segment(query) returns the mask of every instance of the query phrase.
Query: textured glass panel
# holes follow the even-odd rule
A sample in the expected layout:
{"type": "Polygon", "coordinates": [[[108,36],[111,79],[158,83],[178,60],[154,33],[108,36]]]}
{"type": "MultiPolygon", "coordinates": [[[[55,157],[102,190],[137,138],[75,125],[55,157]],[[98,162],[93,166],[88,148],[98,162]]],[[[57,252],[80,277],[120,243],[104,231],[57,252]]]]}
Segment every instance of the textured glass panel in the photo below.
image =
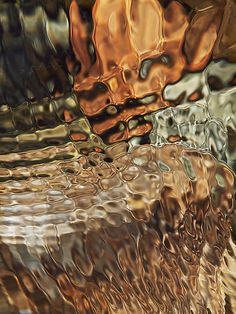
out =
{"type": "Polygon", "coordinates": [[[236,313],[236,231],[235,205],[236,133],[236,0],[24,0],[6,1],[0,0],[0,314],[103,314],[236,313]]]}

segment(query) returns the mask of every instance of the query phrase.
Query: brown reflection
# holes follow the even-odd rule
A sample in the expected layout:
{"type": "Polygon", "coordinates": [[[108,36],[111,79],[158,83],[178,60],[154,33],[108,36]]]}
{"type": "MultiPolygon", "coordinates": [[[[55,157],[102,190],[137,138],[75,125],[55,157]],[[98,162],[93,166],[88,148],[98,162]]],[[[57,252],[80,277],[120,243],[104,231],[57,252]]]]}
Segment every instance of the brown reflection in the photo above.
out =
{"type": "Polygon", "coordinates": [[[59,161],[47,165],[47,177],[39,175],[45,171],[45,165],[29,166],[24,179],[16,181],[20,173],[24,171],[23,167],[14,168],[9,174],[14,179],[11,184],[2,170],[0,201],[3,205],[1,215],[6,224],[0,223],[1,240],[0,255],[0,290],[7,309],[3,314],[23,312],[38,313],[144,313],[169,313],[174,311],[178,313],[205,313],[208,309],[213,313],[224,313],[224,288],[221,284],[221,280],[227,280],[227,271],[221,275],[221,267],[223,259],[230,262],[228,252],[231,256],[229,244],[234,178],[229,169],[209,155],[186,149],[179,145],[167,145],[159,149],[145,145],[130,153],[121,155],[114,151],[110,151],[113,161],[109,160],[102,154],[95,153],[69,161],[59,161]],[[9,207],[21,206],[22,210],[17,212],[14,225],[7,223],[9,207]],[[23,230],[17,221],[25,218],[25,224],[23,230]],[[29,212],[34,209],[34,216],[30,216],[29,212]]]}
{"type": "Polygon", "coordinates": [[[74,90],[81,93],[81,91],[91,93],[95,82],[99,81],[106,85],[107,91],[89,101],[83,98],[80,99],[81,107],[87,117],[100,116],[109,105],[125,107],[121,113],[115,113],[103,123],[92,123],[93,132],[102,136],[103,140],[108,143],[129,139],[134,136],[139,136],[141,132],[147,133],[147,129],[137,125],[131,132],[126,125],[121,132],[117,126],[119,121],[126,122],[136,116],[143,116],[147,114],[169,106],[169,102],[163,101],[161,94],[164,86],[169,83],[177,81],[181,76],[184,70],[198,71],[204,68],[212,57],[225,57],[234,58],[232,53],[235,41],[234,35],[228,35],[230,24],[234,17],[236,7],[233,1],[199,1],[181,1],[182,4],[176,1],[169,1],[161,2],[154,0],[121,0],[111,1],[97,0],[92,8],[93,28],[92,34],[88,29],[88,25],[82,21],[76,1],[71,2],[70,13],[70,33],[73,50],[77,59],[81,65],[81,71],[75,76],[74,85],[74,90]],[[138,105],[130,108],[128,99],[141,99],[149,94],[159,95],[151,104],[151,108],[140,111],[138,105]],[[92,49],[95,58],[93,63],[88,51],[92,49]],[[104,134],[105,129],[112,133],[109,137],[104,134]]]}
{"type": "MultiPolygon", "coordinates": [[[[96,62],[92,64],[86,61],[88,56],[88,49],[83,49],[83,55],[80,56],[82,44],[77,48],[80,37],[75,37],[76,29],[80,28],[80,19],[75,20],[72,8],[70,18],[74,20],[71,24],[72,45],[74,52],[81,64],[81,71],[75,78],[74,87],[75,91],[92,91],[94,82],[99,79],[108,88],[105,93],[91,101],[81,98],[80,102],[83,112],[89,117],[97,116],[111,104],[115,106],[120,105],[124,107],[121,113],[115,114],[104,123],[98,123],[92,124],[94,132],[101,135],[107,130],[112,129],[120,121],[127,122],[135,116],[141,116],[167,106],[161,97],[161,91],[165,84],[178,79],[184,67],[184,60],[181,50],[181,46],[185,31],[188,25],[187,18],[184,13],[182,6],[176,2],[171,3],[165,11],[158,1],[117,1],[108,2],[104,1],[96,1],[92,13],[94,26],[92,38],[96,55],[96,62]],[[159,95],[156,99],[150,102],[149,108],[144,104],[141,110],[135,103],[135,99],[142,99],[150,94],[159,95]],[[134,106],[130,107],[127,99],[134,99],[134,106]],[[171,21],[175,14],[175,24],[171,21]]],[[[145,127],[137,126],[132,131],[126,126],[123,131],[113,131],[119,134],[104,138],[110,143],[131,138],[132,136],[144,134],[149,130],[145,127]]],[[[71,7],[77,7],[77,2],[73,1],[71,7]]]]}

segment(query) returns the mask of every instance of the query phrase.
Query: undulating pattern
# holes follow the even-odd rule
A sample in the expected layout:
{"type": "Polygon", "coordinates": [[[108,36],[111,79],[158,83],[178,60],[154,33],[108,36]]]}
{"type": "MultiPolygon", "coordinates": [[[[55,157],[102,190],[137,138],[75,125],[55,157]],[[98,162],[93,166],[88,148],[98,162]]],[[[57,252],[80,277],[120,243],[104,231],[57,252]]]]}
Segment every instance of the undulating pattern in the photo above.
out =
{"type": "Polygon", "coordinates": [[[236,143],[236,34],[234,27],[236,20],[236,0],[22,0],[8,1],[0,0],[0,314],[103,314],[236,313],[236,227],[235,204],[236,143]]]}

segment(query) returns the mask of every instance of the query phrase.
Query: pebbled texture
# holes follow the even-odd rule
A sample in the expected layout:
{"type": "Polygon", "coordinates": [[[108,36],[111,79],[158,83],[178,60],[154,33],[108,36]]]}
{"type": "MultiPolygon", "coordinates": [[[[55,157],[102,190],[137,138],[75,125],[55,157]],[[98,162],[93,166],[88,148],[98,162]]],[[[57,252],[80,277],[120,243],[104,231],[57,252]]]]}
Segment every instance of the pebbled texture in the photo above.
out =
{"type": "Polygon", "coordinates": [[[167,145],[162,148],[143,146],[136,149],[131,153],[115,157],[112,163],[104,161],[102,154],[93,154],[70,162],[62,161],[47,165],[37,165],[26,168],[18,167],[8,171],[0,168],[1,188],[0,201],[2,205],[0,230],[1,242],[1,265],[0,279],[2,290],[9,302],[8,309],[3,314],[25,311],[36,313],[105,313],[194,313],[207,313],[207,308],[215,313],[223,313],[224,288],[221,284],[220,268],[230,236],[230,218],[232,210],[232,198],[234,178],[229,169],[209,155],[186,149],[178,145],[167,145]]]}
{"type": "Polygon", "coordinates": [[[236,313],[234,175],[225,162],[235,171],[235,36],[234,27],[236,7],[234,0],[178,1],[158,0],[79,0],[67,1],[24,0],[18,1],[0,1],[0,314],[47,314],[180,313],[236,313]]]}

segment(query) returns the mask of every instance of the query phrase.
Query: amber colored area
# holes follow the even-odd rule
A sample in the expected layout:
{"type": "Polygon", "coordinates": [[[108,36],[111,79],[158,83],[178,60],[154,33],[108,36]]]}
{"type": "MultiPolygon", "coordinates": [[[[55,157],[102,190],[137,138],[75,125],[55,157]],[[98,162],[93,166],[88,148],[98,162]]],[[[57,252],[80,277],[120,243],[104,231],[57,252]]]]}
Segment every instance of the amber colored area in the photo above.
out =
{"type": "MultiPolygon", "coordinates": [[[[5,235],[1,234],[0,245],[2,263],[0,267],[0,302],[7,299],[1,297],[2,290],[10,304],[14,303],[16,310],[26,309],[36,313],[95,313],[99,314],[112,313],[142,314],[153,313],[205,313],[206,306],[212,313],[224,313],[224,286],[221,282],[231,275],[226,273],[221,275],[219,266],[229,244],[234,177],[227,166],[218,162],[208,154],[186,149],[179,145],[167,145],[161,148],[144,145],[127,154],[120,155],[118,146],[110,151],[114,162],[106,162],[103,154],[92,154],[68,161],[62,160],[54,163],[33,165],[27,168],[17,167],[10,170],[0,169],[1,188],[0,201],[3,206],[2,219],[8,215],[4,210],[9,204],[18,205],[24,200],[25,207],[15,217],[15,224],[4,229],[4,223],[0,222],[1,232],[5,231],[5,235]],[[37,204],[41,204],[46,197],[49,210],[41,213],[41,220],[37,220],[37,215],[25,221],[24,228],[16,224],[26,215],[30,207],[37,209],[37,204]],[[17,243],[5,245],[1,240],[7,241],[12,232],[18,233],[17,243]],[[28,230],[39,230],[43,232],[42,242],[37,242],[38,238],[36,231],[28,238],[28,230]],[[10,186],[8,178],[20,178],[23,174],[25,178],[10,186]],[[34,193],[34,199],[27,198],[34,193]],[[66,210],[67,220],[63,219],[66,210]],[[46,171],[47,177],[43,176],[46,171]]],[[[11,308],[7,303],[1,307],[11,308]]]]}
{"type": "MultiPolygon", "coordinates": [[[[141,134],[138,125],[131,131],[128,125],[129,120],[138,116],[143,116],[147,114],[169,106],[169,103],[162,100],[162,91],[165,85],[176,81],[180,78],[184,70],[197,71],[201,70],[205,67],[212,57],[221,57],[225,56],[234,59],[234,52],[235,37],[234,32],[228,31],[236,11],[236,5],[232,0],[226,1],[178,1],[134,0],[116,0],[112,1],[96,0],[92,8],[93,30],[90,34],[88,26],[81,18],[77,2],[73,0],[70,7],[70,37],[74,53],[81,66],[81,71],[75,76],[74,91],[93,91],[93,84],[98,81],[104,84],[107,90],[99,96],[92,100],[80,98],[80,104],[85,115],[90,118],[97,117],[98,122],[91,120],[93,131],[97,134],[101,135],[104,141],[110,143],[121,140],[126,140],[141,134]],[[134,100],[142,98],[153,93],[157,98],[140,111],[139,106],[134,100]],[[121,107],[120,113],[115,113],[104,121],[100,118],[110,104],[121,107]],[[96,56],[96,62],[92,63],[87,47],[88,39],[92,40],[96,56]],[[124,122],[124,127],[121,132],[117,126],[119,122],[124,122]],[[126,103],[127,99],[134,99],[132,107],[126,103]],[[161,3],[168,3],[164,7],[161,3]],[[114,135],[117,131],[120,134],[114,135]]],[[[142,128],[143,132],[147,132],[147,128],[142,128]]],[[[72,63],[69,68],[73,67],[72,63]]]]}
{"type": "MultiPolygon", "coordinates": [[[[107,91],[92,101],[81,98],[80,103],[83,111],[88,117],[99,116],[111,104],[122,106],[121,112],[109,117],[106,121],[92,124],[94,132],[101,135],[107,130],[113,128],[121,121],[127,124],[129,120],[135,116],[141,116],[169,105],[161,99],[161,92],[166,83],[177,80],[184,67],[184,60],[181,50],[182,39],[188,24],[183,8],[179,3],[174,2],[164,11],[158,1],[123,1],[117,0],[112,2],[102,1],[96,1],[92,11],[94,25],[92,37],[96,53],[97,61],[91,66],[86,49],[82,49],[85,42],[86,25],[81,22],[76,1],[72,1],[70,12],[71,25],[70,29],[71,41],[75,55],[81,63],[81,71],[75,78],[74,89],[79,92],[92,89],[94,82],[100,81],[106,85],[107,91]],[[139,105],[134,103],[132,107],[125,103],[127,99],[142,98],[150,94],[156,95],[156,100],[147,106],[142,106],[141,111],[139,105]],[[140,77],[141,66],[145,62],[153,63],[144,78],[140,77]],[[171,18],[174,14],[178,28],[176,32],[176,24],[171,23],[171,18]],[[169,54],[171,58],[165,58],[164,54],[169,54]],[[144,17],[143,10],[146,12],[144,17]]],[[[113,135],[108,137],[108,143],[120,140],[125,140],[141,133],[138,125],[132,132],[126,124],[121,135],[113,135]]],[[[142,132],[146,132],[147,128],[141,127],[142,132]]]]}

